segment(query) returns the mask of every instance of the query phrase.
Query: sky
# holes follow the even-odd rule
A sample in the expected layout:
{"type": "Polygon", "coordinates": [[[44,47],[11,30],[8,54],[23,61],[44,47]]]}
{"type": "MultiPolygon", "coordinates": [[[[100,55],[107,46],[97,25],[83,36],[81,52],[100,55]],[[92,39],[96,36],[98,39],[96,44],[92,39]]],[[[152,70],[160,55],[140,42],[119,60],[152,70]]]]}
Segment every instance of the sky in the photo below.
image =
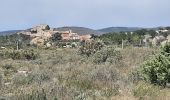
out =
{"type": "Polygon", "coordinates": [[[38,24],[47,24],[51,26],[51,27],[74,26],[86,27],[94,29],[99,29],[109,27],[115,27],[119,26],[126,27],[149,27],[166,26],[170,26],[170,0],[1,0],[0,7],[0,31],[13,30],[25,29],[29,28],[38,24]]]}

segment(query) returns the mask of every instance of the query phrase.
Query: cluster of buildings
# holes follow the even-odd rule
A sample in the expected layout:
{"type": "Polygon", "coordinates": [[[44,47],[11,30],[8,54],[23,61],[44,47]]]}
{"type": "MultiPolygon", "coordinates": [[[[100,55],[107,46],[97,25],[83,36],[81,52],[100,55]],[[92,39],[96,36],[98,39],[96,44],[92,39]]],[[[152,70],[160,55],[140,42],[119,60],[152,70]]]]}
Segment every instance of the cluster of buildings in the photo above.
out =
{"type": "Polygon", "coordinates": [[[72,30],[64,31],[56,31],[52,28],[49,27],[49,25],[38,25],[34,27],[29,30],[17,33],[20,34],[29,35],[32,39],[30,43],[33,44],[45,45],[43,44],[50,39],[53,35],[53,34],[58,33],[60,33],[63,41],[67,41],[72,40],[82,41],[84,40],[86,41],[91,39],[91,35],[89,34],[83,35],[76,33],[72,32],[72,30]]]}
{"type": "Polygon", "coordinates": [[[89,40],[90,40],[91,36],[90,34],[82,35],[80,35],[77,33],[72,32],[72,30],[67,30],[69,31],[59,31],[59,32],[61,35],[63,40],[79,40],[81,41],[86,40],[84,41],[89,40]]]}
{"type": "Polygon", "coordinates": [[[167,43],[170,43],[170,35],[169,35],[166,37],[162,36],[164,35],[159,35],[152,38],[152,36],[148,35],[143,36],[146,38],[143,39],[143,43],[144,42],[146,47],[150,45],[155,46],[161,46],[159,45],[163,46],[167,43]]]}

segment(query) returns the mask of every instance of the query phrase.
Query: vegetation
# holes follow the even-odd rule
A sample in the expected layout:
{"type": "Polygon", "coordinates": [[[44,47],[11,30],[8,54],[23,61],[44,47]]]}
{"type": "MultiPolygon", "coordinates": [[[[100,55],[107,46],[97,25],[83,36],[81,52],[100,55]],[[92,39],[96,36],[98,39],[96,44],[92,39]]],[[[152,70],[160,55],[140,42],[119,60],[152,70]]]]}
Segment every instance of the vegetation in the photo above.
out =
{"type": "Polygon", "coordinates": [[[153,84],[157,84],[163,86],[165,86],[170,83],[170,44],[168,44],[164,46],[161,50],[160,54],[156,55],[150,59],[145,62],[142,66],[142,70],[143,74],[145,80],[149,81],[153,84]]]}
{"type": "Polygon", "coordinates": [[[170,77],[169,67],[170,61],[170,44],[166,45],[159,50],[159,48],[143,47],[138,46],[143,45],[141,41],[144,37],[144,35],[149,34],[154,37],[156,33],[151,30],[140,30],[133,33],[128,32],[125,34],[124,32],[118,33],[109,33],[101,36],[95,37],[89,41],[84,41],[80,42],[76,41],[61,41],[61,34],[58,33],[54,34],[53,38],[49,38],[51,43],[56,43],[57,45],[47,48],[33,47],[26,44],[31,39],[26,36],[19,35],[9,36],[4,36],[0,37],[1,44],[0,46],[4,46],[6,48],[1,48],[0,53],[0,99],[19,100],[125,100],[168,100],[170,95],[169,85],[170,81],[169,77],[170,77]],[[122,40],[126,45],[123,49],[118,47],[122,44],[122,40]],[[66,48],[67,45],[74,45],[74,46],[66,48]],[[19,50],[17,50],[17,42],[19,45],[19,50]]]}
{"type": "Polygon", "coordinates": [[[62,37],[60,33],[57,33],[53,34],[53,36],[49,39],[53,42],[56,42],[62,40],[62,37]]]}
{"type": "Polygon", "coordinates": [[[38,57],[38,53],[34,50],[32,49],[20,50],[6,49],[4,50],[0,50],[0,54],[1,58],[8,59],[6,58],[10,58],[14,60],[18,59],[29,60],[34,60],[38,57]]]}
{"type": "Polygon", "coordinates": [[[158,35],[161,35],[165,36],[166,37],[169,33],[170,35],[170,31],[165,32],[161,32],[158,34],[156,31],[152,30],[140,29],[142,30],[138,30],[133,32],[125,32],[113,33],[109,33],[101,35],[99,38],[104,41],[105,44],[111,44],[120,45],[122,44],[122,40],[126,43],[123,43],[127,45],[130,46],[128,45],[138,46],[142,46],[145,44],[141,41],[144,39],[144,35],[149,35],[153,37],[151,38],[153,38],[158,35]]]}
{"type": "Polygon", "coordinates": [[[114,47],[103,47],[102,49],[98,51],[94,54],[94,58],[93,62],[97,63],[98,64],[105,62],[114,63],[116,63],[120,61],[122,57],[119,51],[117,49],[116,51],[114,47]]]}
{"type": "Polygon", "coordinates": [[[105,45],[100,41],[97,41],[94,40],[90,41],[82,42],[82,45],[79,49],[80,54],[85,55],[89,57],[89,56],[94,54],[98,51],[102,49],[101,48],[105,45]]]}
{"type": "Polygon", "coordinates": [[[19,45],[19,48],[24,48],[28,45],[29,45],[31,38],[29,36],[20,34],[12,34],[14,35],[4,36],[0,36],[0,46],[12,48],[15,48],[16,50],[17,46],[17,41],[19,45]]]}
{"type": "MultiPolygon", "coordinates": [[[[83,99],[99,99],[103,98],[104,100],[113,99],[118,96],[120,98],[124,95],[131,95],[131,98],[139,98],[144,95],[148,96],[151,94],[140,94],[138,87],[141,83],[136,84],[132,81],[133,79],[139,81],[135,76],[133,77],[129,76],[132,72],[134,68],[138,68],[139,63],[143,62],[146,59],[155,51],[155,49],[139,48],[126,48],[122,50],[118,50],[113,47],[106,47],[108,48],[103,47],[95,53],[89,56],[90,57],[85,57],[77,52],[77,48],[60,48],[42,49],[32,48],[34,52],[37,51],[39,55],[35,60],[13,59],[3,58],[1,55],[0,66],[1,78],[0,78],[2,86],[0,92],[1,96],[8,98],[20,100],[28,100],[32,97],[32,100],[45,100],[64,99],[68,100],[83,99]],[[100,60],[106,57],[107,55],[107,60],[100,60]],[[100,55],[101,59],[97,57],[100,55]],[[126,90],[128,92],[122,92],[126,90]]],[[[6,49],[2,50],[5,52],[6,49]]],[[[26,49],[22,50],[25,51],[26,49]]]]}

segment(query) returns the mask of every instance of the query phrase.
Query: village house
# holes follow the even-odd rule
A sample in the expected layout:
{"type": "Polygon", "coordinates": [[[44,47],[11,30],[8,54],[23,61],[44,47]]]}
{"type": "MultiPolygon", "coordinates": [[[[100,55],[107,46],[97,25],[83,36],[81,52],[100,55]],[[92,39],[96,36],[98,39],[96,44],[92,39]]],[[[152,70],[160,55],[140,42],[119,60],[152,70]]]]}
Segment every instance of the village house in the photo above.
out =
{"type": "Polygon", "coordinates": [[[158,34],[162,32],[166,32],[170,31],[165,28],[161,28],[158,30],[156,30],[156,34],[157,32],[158,34]]]}
{"type": "Polygon", "coordinates": [[[61,32],[62,39],[65,40],[81,40],[79,41],[86,40],[90,40],[91,36],[90,34],[84,35],[78,35],[77,33],[73,33],[70,29],[69,31],[59,31],[60,34],[61,32]]]}
{"type": "Polygon", "coordinates": [[[34,27],[28,31],[19,32],[18,34],[22,34],[29,35],[32,39],[33,40],[29,43],[33,44],[42,45],[47,41],[54,35],[52,34],[59,33],[60,33],[62,38],[62,40],[66,41],[71,40],[79,40],[77,41],[89,40],[91,39],[91,35],[89,34],[84,35],[80,35],[77,33],[72,32],[72,30],[64,31],[55,31],[52,27],[51,29],[48,25],[42,24],[40,25],[38,25],[34,27]]]}
{"type": "Polygon", "coordinates": [[[93,37],[89,34],[85,35],[80,35],[80,39],[81,41],[85,40],[89,40],[93,37]]]}

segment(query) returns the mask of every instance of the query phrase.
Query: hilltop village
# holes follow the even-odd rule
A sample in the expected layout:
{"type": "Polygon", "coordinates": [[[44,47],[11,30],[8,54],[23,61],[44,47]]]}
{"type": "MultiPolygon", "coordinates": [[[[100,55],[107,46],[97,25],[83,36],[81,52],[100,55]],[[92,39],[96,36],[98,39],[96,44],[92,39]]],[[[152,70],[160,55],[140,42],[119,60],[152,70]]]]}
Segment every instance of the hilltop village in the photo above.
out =
{"type": "MultiPolygon", "coordinates": [[[[87,41],[95,40],[103,42],[106,45],[113,45],[119,48],[128,47],[130,46],[135,47],[151,47],[164,46],[165,44],[170,42],[170,27],[161,27],[149,29],[145,28],[134,31],[126,31],[116,32],[100,33],[96,33],[93,31],[87,31],[89,29],[85,28],[84,28],[86,31],[79,31],[82,29],[75,29],[71,27],[64,28],[66,27],[58,28],[52,28],[48,25],[44,24],[40,24],[31,28],[21,31],[11,34],[12,35],[1,36],[0,42],[0,46],[3,47],[7,47],[11,48],[11,44],[14,48],[18,48],[15,46],[19,45],[23,48],[27,46],[51,47],[78,47],[87,41]]],[[[102,31],[98,31],[96,32],[100,32],[102,31]]]]}
{"type": "Polygon", "coordinates": [[[46,43],[49,43],[49,39],[53,37],[54,34],[59,33],[61,36],[62,41],[86,41],[91,39],[91,34],[80,35],[80,34],[72,32],[72,30],[64,31],[55,31],[54,28],[50,28],[49,25],[41,24],[42,25],[38,25],[26,31],[23,31],[16,34],[21,34],[26,35],[31,37],[31,39],[30,44],[39,45],[46,45],[46,43]]]}

